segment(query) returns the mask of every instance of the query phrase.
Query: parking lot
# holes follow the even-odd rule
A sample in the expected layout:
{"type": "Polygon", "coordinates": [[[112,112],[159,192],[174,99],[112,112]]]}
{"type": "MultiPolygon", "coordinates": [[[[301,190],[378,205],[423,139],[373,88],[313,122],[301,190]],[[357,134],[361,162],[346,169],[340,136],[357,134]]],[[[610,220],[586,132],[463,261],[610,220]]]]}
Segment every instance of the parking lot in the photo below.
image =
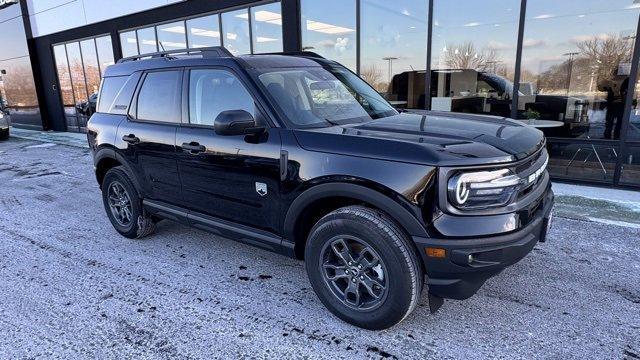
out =
{"type": "Polygon", "coordinates": [[[88,150],[79,148],[27,140],[15,139],[0,143],[0,358],[62,357],[69,358],[354,358],[371,357],[394,358],[547,358],[640,359],[640,229],[557,217],[547,243],[537,245],[533,252],[521,262],[488,281],[476,296],[466,301],[447,301],[437,314],[430,315],[425,295],[416,311],[401,324],[387,331],[377,332],[361,330],[344,323],[331,315],[314,295],[305,273],[303,263],[166,221],[160,223],[154,236],[140,240],[128,240],[117,235],[104,213],[88,150]]]}

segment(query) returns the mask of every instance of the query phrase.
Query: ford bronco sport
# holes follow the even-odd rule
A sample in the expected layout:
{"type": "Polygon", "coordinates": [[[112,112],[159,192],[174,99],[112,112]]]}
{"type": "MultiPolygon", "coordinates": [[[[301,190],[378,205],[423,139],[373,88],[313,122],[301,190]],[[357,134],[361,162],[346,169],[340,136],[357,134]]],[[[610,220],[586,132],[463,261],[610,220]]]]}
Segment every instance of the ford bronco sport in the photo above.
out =
{"type": "Polygon", "coordinates": [[[156,222],[167,219],[187,224],[216,234],[304,260],[310,283],[323,304],[342,320],[367,329],[385,329],[403,320],[415,307],[425,286],[431,311],[437,311],[445,298],[464,299],[476,293],[486,280],[523,258],[539,242],[544,241],[549,227],[553,195],[546,167],[548,159],[543,133],[533,128],[505,118],[431,112],[399,113],[370,86],[342,65],[309,52],[236,56],[219,47],[186,52],[166,52],[124,59],[105,70],[97,110],[88,124],[88,137],[106,212],[117,232],[130,239],[150,235],[156,222]]]}

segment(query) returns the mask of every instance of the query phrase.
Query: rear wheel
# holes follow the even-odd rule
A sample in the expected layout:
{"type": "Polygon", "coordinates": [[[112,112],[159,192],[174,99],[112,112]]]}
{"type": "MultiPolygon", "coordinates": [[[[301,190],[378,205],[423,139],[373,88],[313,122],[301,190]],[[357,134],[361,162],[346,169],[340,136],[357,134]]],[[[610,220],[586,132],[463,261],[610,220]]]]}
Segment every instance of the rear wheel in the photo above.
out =
{"type": "Polygon", "coordinates": [[[375,330],[388,328],[402,321],[416,307],[423,283],[423,274],[413,248],[407,237],[394,222],[381,212],[360,206],[351,206],[336,210],[321,219],[311,230],[305,252],[306,269],[311,283],[316,293],[325,306],[337,316],[347,322],[360,327],[375,330]]]}
{"type": "Polygon", "coordinates": [[[154,231],[155,227],[153,219],[144,209],[138,193],[128,176],[122,167],[115,167],[106,172],[102,185],[102,194],[104,206],[110,221],[116,230],[122,235],[128,238],[141,238],[148,235],[154,231]]]}

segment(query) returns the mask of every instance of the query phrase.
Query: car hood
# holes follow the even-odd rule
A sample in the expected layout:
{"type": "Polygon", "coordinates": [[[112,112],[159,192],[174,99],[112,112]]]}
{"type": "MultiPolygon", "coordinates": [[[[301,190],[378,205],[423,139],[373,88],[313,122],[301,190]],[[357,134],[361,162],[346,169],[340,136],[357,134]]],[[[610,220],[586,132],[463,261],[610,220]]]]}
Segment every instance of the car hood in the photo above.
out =
{"type": "Polygon", "coordinates": [[[312,129],[299,129],[294,131],[302,148],[312,151],[317,151],[439,166],[457,166],[512,162],[530,156],[543,146],[545,142],[542,132],[521,122],[499,117],[451,113],[426,112],[422,113],[404,113],[363,123],[312,129]]]}

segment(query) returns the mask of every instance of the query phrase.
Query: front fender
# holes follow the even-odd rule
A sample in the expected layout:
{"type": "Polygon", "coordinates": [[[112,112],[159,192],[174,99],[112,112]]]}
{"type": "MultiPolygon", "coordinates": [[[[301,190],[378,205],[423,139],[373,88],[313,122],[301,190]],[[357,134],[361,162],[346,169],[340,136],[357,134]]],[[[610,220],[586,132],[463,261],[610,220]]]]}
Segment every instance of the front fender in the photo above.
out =
{"type": "Polygon", "coordinates": [[[409,210],[402,206],[399,202],[380,192],[364,186],[348,183],[341,183],[333,182],[316,185],[303,192],[293,201],[286,214],[283,226],[284,238],[285,242],[295,243],[295,234],[296,224],[300,215],[307,207],[315,202],[324,198],[337,197],[342,197],[355,199],[371,205],[383,211],[396,221],[412,236],[428,236],[425,227],[409,210]]]}

